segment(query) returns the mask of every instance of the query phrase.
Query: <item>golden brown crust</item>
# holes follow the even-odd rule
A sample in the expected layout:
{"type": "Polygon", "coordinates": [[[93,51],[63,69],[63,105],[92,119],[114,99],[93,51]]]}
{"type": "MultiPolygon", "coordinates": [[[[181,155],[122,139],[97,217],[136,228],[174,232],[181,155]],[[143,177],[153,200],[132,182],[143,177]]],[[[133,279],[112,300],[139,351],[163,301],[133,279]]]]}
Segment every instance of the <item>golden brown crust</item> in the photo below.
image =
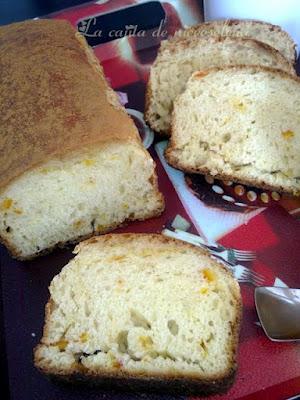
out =
{"type": "Polygon", "coordinates": [[[291,74],[278,68],[268,67],[269,66],[253,65],[238,64],[236,65],[220,67],[214,67],[203,70],[199,75],[199,71],[194,72],[191,77],[195,76],[199,79],[203,78],[209,74],[209,73],[226,70],[235,70],[233,69],[239,70],[244,69],[242,70],[247,70],[254,72],[268,72],[273,73],[277,75],[281,75],[282,78],[287,79],[291,79],[298,83],[299,85],[300,81],[300,77],[295,74],[291,74]]]}
{"type": "Polygon", "coordinates": [[[151,120],[149,110],[151,102],[152,94],[152,89],[150,80],[150,76],[149,74],[149,79],[146,86],[145,97],[144,115],[144,119],[147,124],[151,127],[151,120]]]}
{"type": "MultiPolygon", "coordinates": [[[[236,316],[235,321],[231,326],[232,335],[231,346],[232,358],[230,362],[230,366],[224,374],[215,375],[205,379],[200,377],[195,373],[186,373],[184,377],[180,372],[168,373],[152,373],[150,376],[143,372],[128,372],[117,367],[110,370],[105,369],[95,372],[91,371],[84,367],[79,363],[73,365],[71,371],[63,371],[53,368],[45,368],[40,365],[39,350],[43,345],[44,339],[48,334],[48,322],[52,311],[55,306],[52,299],[50,298],[45,308],[45,322],[43,336],[39,345],[34,350],[34,362],[36,367],[43,373],[57,380],[73,383],[79,382],[103,386],[116,385],[131,390],[142,390],[163,391],[176,393],[203,394],[210,394],[222,392],[228,390],[233,383],[237,367],[236,359],[239,336],[240,324],[242,316],[242,303],[240,293],[239,286],[237,283],[233,287],[233,293],[236,303],[236,316]]],[[[79,244],[74,251],[75,254],[79,253],[83,248],[92,244],[104,243],[115,239],[118,243],[135,240],[136,236],[146,238],[149,245],[167,243],[195,251],[210,257],[210,253],[206,250],[176,239],[167,237],[160,234],[145,234],[125,233],[123,234],[109,234],[98,237],[93,237],[79,244]]],[[[218,260],[213,260],[227,274],[232,278],[232,274],[218,260]]]]}
{"type": "Polygon", "coordinates": [[[118,374],[105,374],[101,375],[91,374],[84,374],[79,371],[69,375],[50,374],[46,373],[49,377],[55,381],[70,384],[82,384],[92,386],[100,386],[111,390],[112,388],[121,390],[137,392],[142,391],[164,393],[183,395],[198,395],[207,396],[219,393],[223,393],[227,392],[234,382],[236,372],[236,368],[232,368],[227,376],[213,380],[200,380],[199,378],[187,377],[157,376],[153,376],[149,377],[145,376],[118,374]]]}
{"type": "MultiPolygon", "coordinates": [[[[233,346],[233,356],[230,368],[223,375],[215,376],[207,379],[201,378],[195,373],[188,373],[184,376],[178,372],[170,373],[153,373],[150,375],[142,371],[130,372],[123,370],[119,367],[94,371],[89,370],[80,363],[76,363],[68,372],[53,368],[44,368],[40,366],[38,353],[43,344],[37,345],[34,350],[34,365],[39,371],[55,381],[73,384],[87,384],[93,386],[100,386],[110,388],[117,388],[134,391],[146,390],[181,394],[203,394],[207,395],[226,392],[234,382],[237,368],[236,357],[240,324],[242,312],[242,305],[240,299],[237,306],[237,313],[236,326],[232,328],[233,336],[232,344],[233,346]]],[[[50,299],[45,308],[46,315],[45,319],[49,317],[52,305],[50,299]]],[[[44,327],[44,335],[48,332],[44,327]]]]}
{"type": "Polygon", "coordinates": [[[168,138],[170,135],[169,131],[158,130],[153,127],[152,124],[151,119],[150,108],[152,101],[152,89],[150,80],[149,80],[146,87],[145,102],[145,106],[144,119],[147,124],[154,132],[155,133],[159,134],[160,138],[163,137],[168,138]]]}
{"type": "MultiPolygon", "coordinates": [[[[267,22],[256,20],[225,19],[225,20],[210,21],[206,22],[187,28],[188,29],[178,31],[176,35],[170,39],[175,41],[180,40],[182,36],[182,32],[188,32],[192,37],[194,33],[200,33],[204,31],[210,26],[212,29],[210,35],[214,35],[219,36],[219,34],[213,29],[215,25],[222,25],[227,26],[247,24],[256,25],[263,25],[268,26],[270,31],[274,31],[281,32],[285,36],[286,40],[289,45],[290,50],[293,54],[293,57],[287,58],[290,63],[294,64],[296,60],[297,55],[296,50],[296,44],[288,33],[282,29],[279,25],[275,25],[267,22]]],[[[280,52],[285,58],[285,55],[280,52]]]]}
{"type": "MultiPolygon", "coordinates": [[[[295,191],[289,187],[278,186],[267,184],[264,180],[252,179],[240,179],[233,175],[229,174],[225,174],[214,174],[212,178],[218,179],[224,181],[230,181],[267,190],[290,194],[294,196],[300,196],[300,191],[295,191]]],[[[173,156],[171,147],[168,147],[165,152],[165,157],[168,163],[175,168],[180,170],[186,173],[193,173],[205,175],[210,175],[211,171],[207,168],[203,167],[191,168],[193,167],[188,167],[181,162],[178,158],[173,156]]]]}
{"type": "Polygon", "coordinates": [[[1,131],[0,140],[0,190],[4,188],[9,182],[26,171],[54,157],[63,157],[77,151],[109,141],[127,141],[140,142],[136,127],[117,100],[115,95],[106,82],[102,69],[85,42],[68,22],[59,20],[32,20],[0,27],[0,69],[1,73],[0,120],[1,131]]]}
{"type": "MultiPolygon", "coordinates": [[[[202,248],[198,248],[191,244],[174,238],[168,237],[159,233],[135,233],[112,233],[101,236],[96,236],[83,241],[78,244],[75,248],[73,253],[78,254],[81,250],[83,248],[91,244],[104,243],[108,241],[116,240],[119,245],[122,242],[133,240],[137,237],[142,237],[146,238],[149,242],[153,241],[159,242],[159,244],[166,243],[170,243],[190,248],[208,256],[210,255],[209,251],[202,248]]],[[[223,266],[223,264],[220,264],[224,270],[228,272],[223,266]]]]}
{"type": "Polygon", "coordinates": [[[198,45],[202,43],[205,44],[209,42],[212,44],[217,43],[224,43],[229,40],[231,40],[238,44],[242,46],[246,44],[251,44],[253,48],[263,49],[268,52],[272,54],[275,59],[279,62],[283,64],[292,75],[296,75],[296,72],[294,68],[292,63],[285,58],[278,50],[268,44],[252,38],[246,37],[238,37],[228,35],[224,36],[214,36],[203,38],[199,38],[196,42],[194,37],[184,37],[177,41],[172,41],[172,40],[164,45],[161,54],[167,51],[171,53],[175,53],[182,48],[189,48],[192,43],[198,45]]]}
{"type": "MultiPolygon", "coordinates": [[[[285,193],[290,194],[294,196],[300,196],[300,191],[295,191],[289,187],[271,185],[266,183],[264,180],[254,179],[245,179],[237,178],[235,175],[219,173],[221,174],[214,174],[212,178],[218,179],[224,181],[231,181],[249,186],[260,188],[265,190],[274,191],[281,193],[285,193]]],[[[170,153],[166,151],[166,159],[169,164],[175,168],[180,170],[186,173],[193,173],[205,175],[210,175],[211,173],[208,168],[199,168],[201,167],[194,168],[188,167],[181,163],[177,158],[173,157],[170,149],[170,153]]]]}
{"type": "MultiPolygon", "coordinates": [[[[207,76],[208,74],[220,71],[231,70],[242,70],[254,72],[267,72],[272,73],[284,79],[293,80],[299,84],[300,84],[300,77],[292,75],[282,70],[268,67],[259,66],[238,65],[234,66],[229,66],[222,68],[215,67],[202,71],[197,71],[192,75],[191,79],[201,79],[207,76]]],[[[173,151],[176,151],[176,141],[175,136],[173,133],[175,129],[174,118],[172,118],[171,131],[171,137],[169,141],[168,146],[165,151],[165,157],[168,163],[173,167],[188,173],[197,173],[206,175],[210,174],[209,168],[201,167],[194,168],[186,166],[178,157],[174,156],[173,151]]],[[[229,174],[219,173],[212,176],[217,179],[228,181],[235,181],[235,182],[260,188],[267,190],[271,190],[279,192],[289,193],[295,196],[300,196],[300,192],[296,191],[289,187],[270,185],[263,180],[255,179],[241,179],[229,174]]]]}
{"type": "MultiPolygon", "coordinates": [[[[252,179],[240,179],[233,175],[229,174],[214,174],[213,177],[220,180],[225,181],[231,181],[249,186],[260,188],[266,190],[275,191],[281,193],[285,193],[290,194],[294,196],[300,196],[300,191],[295,191],[288,187],[278,186],[267,184],[264,180],[252,179]]],[[[166,158],[169,164],[175,168],[183,171],[187,173],[196,173],[206,175],[210,175],[209,169],[205,168],[189,168],[181,164],[179,160],[175,158],[170,155],[166,155],[166,158]]]]}

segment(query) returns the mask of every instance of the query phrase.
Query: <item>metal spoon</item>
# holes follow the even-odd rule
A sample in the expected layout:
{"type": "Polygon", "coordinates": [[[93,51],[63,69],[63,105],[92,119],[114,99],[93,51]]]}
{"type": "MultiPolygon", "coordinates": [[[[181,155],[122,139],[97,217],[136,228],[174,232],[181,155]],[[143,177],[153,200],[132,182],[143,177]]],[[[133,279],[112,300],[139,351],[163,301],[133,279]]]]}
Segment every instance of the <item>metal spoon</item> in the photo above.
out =
{"type": "Polygon", "coordinates": [[[268,338],[273,341],[300,341],[300,289],[294,289],[282,287],[257,287],[255,290],[255,303],[258,316],[263,329],[268,338]]]}

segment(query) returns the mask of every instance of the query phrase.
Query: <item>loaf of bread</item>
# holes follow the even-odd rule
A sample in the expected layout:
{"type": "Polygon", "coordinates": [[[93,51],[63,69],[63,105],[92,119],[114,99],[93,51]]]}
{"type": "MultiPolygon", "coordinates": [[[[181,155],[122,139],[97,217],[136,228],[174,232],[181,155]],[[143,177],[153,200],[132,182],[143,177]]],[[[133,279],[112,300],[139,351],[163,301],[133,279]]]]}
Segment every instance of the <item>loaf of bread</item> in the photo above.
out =
{"type": "Polygon", "coordinates": [[[82,36],[76,32],[68,22],[55,20],[36,20],[0,27],[0,127],[0,237],[13,256],[23,259],[31,258],[56,246],[77,241],[81,238],[108,231],[127,221],[147,218],[160,214],[164,206],[162,195],[158,191],[154,161],[143,147],[135,125],[119,102],[117,96],[107,83],[100,65],[82,36]]]}
{"type": "Polygon", "coordinates": [[[294,68],[277,50],[263,43],[250,39],[223,37],[198,37],[189,36],[191,37],[177,39],[164,42],[152,67],[147,87],[146,100],[145,119],[154,131],[165,134],[169,134],[173,102],[178,95],[184,90],[186,83],[192,73],[198,70],[205,70],[211,67],[220,67],[240,64],[251,65],[259,65],[275,67],[289,72],[295,74],[294,68]]]}
{"type": "Polygon", "coordinates": [[[230,180],[267,189],[299,195],[300,191],[300,79],[279,70],[262,67],[239,66],[196,72],[189,80],[186,89],[176,100],[172,120],[172,134],[166,153],[166,158],[171,165],[184,171],[206,174],[210,174],[224,180],[230,180]]]}
{"type": "Polygon", "coordinates": [[[45,374],[68,381],[85,380],[92,383],[151,390],[156,389],[186,393],[208,394],[226,390],[232,382],[236,368],[236,355],[241,314],[241,299],[238,283],[226,269],[202,250],[189,244],[156,234],[109,234],[82,242],[75,249],[76,257],[68,263],[50,284],[50,298],[46,308],[44,334],[34,353],[35,365],[45,374]]]}
{"type": "Polygon", "coordinates": [[[184,37],[204,38],[207,37],[222,37],[226,36],[237,37],[246,37],[254,39],[271,46],[278,50],[285,58],[293,64],[295,63],[296,55],[296,44],[287,32],[283,30],[280,26],[274,25],[266,22],[255,20],[248,20],[228,19],[226,20],[219,20],[206,22],[177,31],[174,36],[173,40],[177,41],[184,37]]]}

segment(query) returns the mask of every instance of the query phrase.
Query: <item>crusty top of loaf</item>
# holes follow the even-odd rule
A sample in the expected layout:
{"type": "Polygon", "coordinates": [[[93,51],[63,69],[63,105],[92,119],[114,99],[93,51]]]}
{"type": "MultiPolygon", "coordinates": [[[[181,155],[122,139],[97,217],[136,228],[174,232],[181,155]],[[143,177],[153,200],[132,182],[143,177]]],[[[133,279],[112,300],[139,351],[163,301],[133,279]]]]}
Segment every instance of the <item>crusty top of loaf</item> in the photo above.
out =
{"type": "Polygon", "coordinates": [[[219,44],[223,46],[227,45],[235,45],[236,47],[241,46],[251,48],[255,51],[263,51],[273,56],[274,62],[276,62],[282,66],[282,70],[287,70],[290,74],[295,75],[296,73],[293,66],[278,50],[271,46],[258,40],[247,37],[221,36],[214,36],[194,38],[193,35],[189,37],[184,37],[177,41],[173,39],[164,42],[163,46],[160,47],[159,52],[154,64],[155,65],[163,61],[167,61],[174,55],[186,50],[201,47],[205,50],[209,45],[214,46],[219,44]]]}
{"type": "Polygon", "coordinates": [[[296,44],[288,33],[279,26],[264,21],[249,19],[223,19],[221,20],[215,20],[188,27],[188,28],[177,31],[171,40],[176,41],[181,39],[181,37],[193,37],[222,36],[236,36],[238,32],[234,33],[237,28],[240,33],[243,37],[250,37],[264,42],[272,46],[281,52],[290,62],[294,63],[296,56],[296,44]],[[263,39],[262,33],[272,35],[271,39],[266,36],[263,39]]]}
{"type": "Polygon", "coordinates": [[[123,140],[141,143],[136,127],[119,102],[117,96],[107,84],[101,67],[82,36],[66,21],[52,20],[32,20],[0,27],[0,178],[0,189],[4,188],[10,181],[28,170],[54,157],[62,157],[86,147],[101,145],[106,142],[123,140]]]}

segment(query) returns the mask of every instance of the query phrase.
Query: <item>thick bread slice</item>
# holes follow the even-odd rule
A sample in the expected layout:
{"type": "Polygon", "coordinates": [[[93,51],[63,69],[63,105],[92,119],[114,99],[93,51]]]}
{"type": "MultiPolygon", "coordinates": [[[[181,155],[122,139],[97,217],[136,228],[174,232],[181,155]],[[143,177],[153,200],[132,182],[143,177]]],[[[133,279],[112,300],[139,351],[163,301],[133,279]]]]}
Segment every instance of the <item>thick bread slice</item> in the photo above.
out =
{"type": "Polygon", "coordinates": [[[187,81],[193,72],[198,71],[205,70],[212,67],[221,67],[234,65],[238,64],[270,66],[284,70],[292,74],[296,74],[293,66],[277,51],[273,48],[260,42],[250,39],[224,37],[222,38],[211,37],[207,38],[195,38],[191,37],[182,39],[176,41],[172,40],[161,47],[156,60],[151,68],[149,80],[147,88],[146,101],[145,118],[153,130],[161,133],[168,134],[170,130],[171,116],[174,100],[184,89],[187,81]]]}
{"type": "Polygon", "coordinates": [[[296,58],[296,44],[287,32],[283,30],[280,26],[257,20],[248,20],[228,19],[226,20],[221,20],[211,21],[190,27],[176,32],[172,40],[179,40],[184,37],[195,37],[199,38],[217,36],[248,37],[270,45],[276,49],[289,61],[294,65],[296,58]]]}
{"type": "Polygon", "coordinates": [[[175,102],[172,123],[172,136],[166,152],[166,158],[171,165],[184,171],[208,174],[227,180],[231,180],[264,188],[300,195],[300,79],[279,70],[260,67],[239,66],[196,72],[190,79],[184,92],[175,102]]]}
{"type": "Polygon", "coordinates": [[[142,387],[146,389],[163,388],[172,391],[202,393],[211,393],[227,389],[232,382],[236,366],[236,355],[241,314],[241,299],[238,283],[228,271],[205,252],[197,247],[156,234],[114,234],[90,239],[78,245],[75,250],[76,256],[53,280],[50,286],[50,299],[46,307],[44,334],[34,353],[35,364],[42,372],[66,380],[86,380],[96,383],[111,382],[125,386],[142,387]]]}
{"type": "Polygon", "coordinates": [[[117,96],[106,82],[102,68],[82,37],[65,21],[36,20],[0,27],[0,67],[1,71],[0,92],[0,239],[9,249],[14,256],[23,259],[30,258],[59,245],[98,233],[106,232],[128,220],[142,219],[158,215],[164,208],[162,195],[158,191],[154,162],[143,147],[135,125],[119,102],[117,96]]]}

